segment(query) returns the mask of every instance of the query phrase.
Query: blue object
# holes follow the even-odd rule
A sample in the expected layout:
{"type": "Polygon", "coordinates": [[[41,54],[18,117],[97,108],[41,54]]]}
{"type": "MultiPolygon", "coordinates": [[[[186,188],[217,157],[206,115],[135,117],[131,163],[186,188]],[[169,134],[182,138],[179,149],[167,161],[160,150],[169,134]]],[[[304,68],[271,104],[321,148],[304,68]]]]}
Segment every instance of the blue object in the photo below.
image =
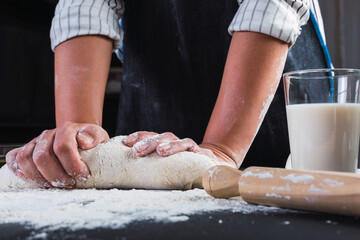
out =
{"type": "MultiPolygon", "coordinates": [[[[323,51],[327,68],[331,69],[333,68],[331,59],[328,48],[327,47],[325,43],[320,30],[319,25],[312,10],[310,8],[310,16],[311,22],[312,22],[316,33],[321,46],[323,51]]],[[[330,92],[331,102],[333,102],[334,84],[334,82],[332,78],[330,78],[330,92]]],[[[330,76],[332,76],[332,73],[330,73],[330,76]]]]}
{"type": "MultiPolygon", "coordinates": [[[[124,45],[124,41],[122,41],[119,48],[115,51],[116,54],[120,61],[123,63],[123,53],[124,45]]],[[[122,19],[121,17],[119,21],[120,28],[123,28],[122,19]]]]}

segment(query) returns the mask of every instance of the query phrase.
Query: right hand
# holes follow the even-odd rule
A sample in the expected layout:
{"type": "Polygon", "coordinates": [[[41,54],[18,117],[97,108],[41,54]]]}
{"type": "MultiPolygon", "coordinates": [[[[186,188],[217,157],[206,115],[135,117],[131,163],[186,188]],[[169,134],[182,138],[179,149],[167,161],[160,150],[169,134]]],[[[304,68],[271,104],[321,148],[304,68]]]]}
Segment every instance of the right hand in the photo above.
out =
{"type": "Polygon", "coordinates": [[[94,147],[103,142],[107,141],[109,137],[106,131],[98,125],[67,122],[54,129],[44,131],[37,137],[22,147],[14,149],[6,154],[6,162],[9,168],[20,178],[28,178],[36,184],[42,187],[48,188],[52,187],[61,188],[74,188],[76,183],[74,180],[85,181],[89,175],[89,170],[86,164],[80,158],[78,148],[86,150],[94,147]]]}

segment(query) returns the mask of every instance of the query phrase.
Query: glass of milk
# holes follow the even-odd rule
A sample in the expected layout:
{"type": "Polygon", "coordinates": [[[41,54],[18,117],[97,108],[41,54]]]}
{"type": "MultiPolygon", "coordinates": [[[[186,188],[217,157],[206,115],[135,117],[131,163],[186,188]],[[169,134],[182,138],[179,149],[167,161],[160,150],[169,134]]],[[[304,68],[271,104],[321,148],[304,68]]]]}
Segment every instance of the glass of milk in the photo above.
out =
{"type": "Polygon", "coordinates": [[[356,69],[313,69],[307,70],[290,72],[283,75],[287,117],[291,155],[292,169],[339,171],[356,172],[358,164],[359,141],[360,127],[360,98],[359,94],[360,82],[360,70],[356,69]]]}

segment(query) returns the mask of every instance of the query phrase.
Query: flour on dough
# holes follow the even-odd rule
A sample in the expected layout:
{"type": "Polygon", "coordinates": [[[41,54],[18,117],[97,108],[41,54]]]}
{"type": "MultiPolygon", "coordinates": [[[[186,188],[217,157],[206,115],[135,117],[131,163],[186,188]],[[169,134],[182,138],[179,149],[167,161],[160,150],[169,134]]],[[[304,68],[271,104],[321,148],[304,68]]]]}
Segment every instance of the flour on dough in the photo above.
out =
{"type": "MultiPolygon", "coordinates": [[[[84,151],[80,151],[81,158],[89,167],[91,175],[86,182],[77,182],[76,187],[79,188],[132,188],[155,189],[189,189],[197,187],[202,187],[201,179],[206,170],[216,165],[215,161],[204,155],[188,152],[183,152],[172,155],[168,157],[160,157],[156,152],[142,158],[134,156],[131,149],[122,143],[125,136],[119,136],[111,139],[107,142],[99,145],[92,149],[84,151]]],[[[5,165],[0,170],[0,188],[37,188],[37,185],[28,180],[23,180],[19,178],[5,165]]]]}

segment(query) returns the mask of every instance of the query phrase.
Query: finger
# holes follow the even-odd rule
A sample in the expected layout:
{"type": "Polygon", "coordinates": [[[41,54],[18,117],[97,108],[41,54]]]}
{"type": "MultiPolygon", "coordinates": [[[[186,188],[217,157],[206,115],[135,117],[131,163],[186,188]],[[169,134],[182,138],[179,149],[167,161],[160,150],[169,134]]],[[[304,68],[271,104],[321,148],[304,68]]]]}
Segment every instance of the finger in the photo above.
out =
{"type": "Polygon", "coordinates": [[[143,131],[139,131],[131,134],[124,138],[123,142],[126,146],[131,147],[138,142],[150,137],[155,136],[153,135],[158,135],[158,133],[152,132],[143,131]]]}
{"type": "Polygon", "coordinates": [[[19,168],[18,164],[16,160],[16,157],[18,153],[21,149],[22,148],[17,148],[10,151],[6,154],[6,163],[10,170],[15,173],[18,177],[22,179],[26,177],[25,176],[21,171],[19,168]]]}
{"type": "Polygon", "coordinates": [[[179,140],[179,138],[172,133],[168,132],[160,134],[158,134],[140,141],[133,145],[133,151],[137,156],[141,156],[142,157],[154,152],[159,144],[172,141],[179,140]]]}
{"type": "Polygon", "coordinates": [[[108,134],[102,127],[95,125],[91,124],[93,125],[88,125],[80,129],[77,133],[76,137],[77,143],[79,148],[86,150],[90,149],[96,146],[101,143],[105,142],[110,139],[108,134]]]}
{"type": "Polygon", "coordinates": [[[81,161],[77,143],[76,139],[76,135],[78,130],[75,126],[69,123],[66,123],[56,131],[53,147],[53,150],[57,158],[67,174],[79,181],[86,181],[89,175],[89,171],[87,165],[82,161],[81,161]]]}
{"type": "Polygon", "coordinates": [[[34,139],[23,147],[24,148],[21,148],[17,154],[16,159],[19,168],[24,175],[29,179],[39,186],[44,187],[50,188],[51,186],[49,182],[41,175],[33,161],[32,156],[36,143],[36,139],[34,139]]]}
{"type": "Polygon", "coordinates": [[[200,151],[200,147],[191,139],[190,138],[187,138],[179,140],[163,143],[158,145],[156,149],[157,153],[162,156],[167,156],[172,155],[179,152],[187,151],[198,152],[200,151]]]}
{"type": "Polygon", "coordinates": [[[34,163],[41,174],[53,187],[64,188],[74,188],[76,183],[75,180],[70,177],[64,170],[60,164],[54,153],[52,148],[54,141],[55,131],[44,131],[36,141],[36,144],[32,156],[34,163]]]}

